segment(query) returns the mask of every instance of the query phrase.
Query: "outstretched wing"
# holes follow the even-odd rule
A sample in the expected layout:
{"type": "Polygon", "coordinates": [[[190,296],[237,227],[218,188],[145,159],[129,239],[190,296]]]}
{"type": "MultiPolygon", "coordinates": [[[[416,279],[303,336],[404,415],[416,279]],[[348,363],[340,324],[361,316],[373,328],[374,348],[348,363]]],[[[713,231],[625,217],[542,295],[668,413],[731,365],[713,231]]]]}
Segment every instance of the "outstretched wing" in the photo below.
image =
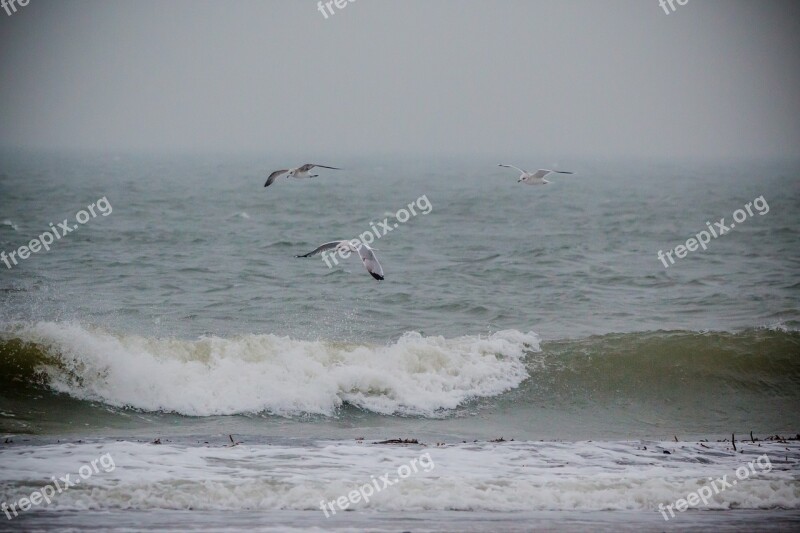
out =
{"type": "Polygon", "coordinates": [[[365,245],[358,246],[359,255],[367,271],[371,274],[373,278],[380,281],[384,279],[384,273],[382,267],[379,262],[372,249],[365,245]]]}
{"type": "Polygon", "coordinates": [[[294,257],[301,258],[310,257],[328,250],[334,249],[338,247],[342,243],[347,241],[331,241],[320,246],[316,249],[304,255],[299,255],[294,257]]]}
{"type": "Polygon", "coordinates": [[[288,170],[279,170],[270,174],[264,186],[265,187],[267,187],[271,185],[279,176],[288,172],[290,171],[288,170]]]}
{"type": "Polygon", "coordinates": [[[321,168],[338,170],[342,170],[340,168],[314,164],[307,163],[298,168],[299,173],[300,172],[307,172],[311,170],[316,167],[321,168]]]}
{"type": "Polygon", "coordinates": [[[528,172],[515,166],[511,165],[503,164],[499,164],[498,167],[512,168],[522,173],[523,174],[528,174],[528,172]]]}
{"type": "Polygon", "coordinates": [[[533,176],[533,177],[538,178],[543,178],[548,175],[552,173],[563,174],[573,174],[573,172],[561,171],[557,171],[546,169],[539,169],[533,176]]]}

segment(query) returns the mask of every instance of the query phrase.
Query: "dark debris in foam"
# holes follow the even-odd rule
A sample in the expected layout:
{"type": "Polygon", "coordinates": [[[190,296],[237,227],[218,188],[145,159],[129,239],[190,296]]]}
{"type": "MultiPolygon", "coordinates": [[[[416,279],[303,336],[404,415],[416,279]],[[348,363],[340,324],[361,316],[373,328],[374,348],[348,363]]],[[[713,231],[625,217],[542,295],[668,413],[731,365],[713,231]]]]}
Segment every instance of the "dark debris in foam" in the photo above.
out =
{"type": "MultiPolygon", "coordinates": [[[[751,430],[749,439],[739,441],[740,444],[756,445],[757,447],[761,447],[761,442],[767,443],[788,444],[791,442],[800,442],[800,433],[793,436],[785,437],[778,435],[769,436],[762,439],[754,437],[751,430]]],[[[415,438],[393,438],[380,441],[375,441],[370,444],[377,445],[399,445],[403,446],[410,445],[429,446],[415,438]]],[[[744,449],[737,448],[735,434],[732,434],[730,440],[726,439],[717,440],[718,443],[726,443],[730,442],[731,446],[730,450],[734,453],[744,453],[744,449]]],[[[650,451],[664,455],[672,455],[677,453],[677,447],[671,451],[659,446],[650,451]]],[[[516,442],[513,438],[507,440],[502,437],[486,441],[485,442],[491,443],[505,443],[516,442]]],[[[701,447],[708,449],[712,449],[704,443],[708,443],[709,439],[701,439],[696,443],[701,447]]],[[[435,442],[435,447],[443,447],[454,444],[449,444],[445,442],[435,442]]],[[[365,437],[356,437],[355,441],[360,444],[364,443],[365,437]]],[[[682,443],[675,434],[674,439],[676,444],[682,443]]],[[[643,446],[637,449],[648,450],[647,446],[643,446]]],[[[467,444],[468,440],[462,440],[460,444],[467,444]]],[[[472,443],[479,443],[479,440],[473,440],[472,443]]],[[[678,446],[682,449],[686,446],[678,446]]]]}
{"type": "Polygon", "coordinates": [[[379,441],[374,442],[371,444],[379,444],[383,445],[388,444],[394,444],[405,445],[412,444],[421,445],[425,446],[425,444],[418,441],[418,439],[387,439],[389,440],[379,441]]]}
{"type": "MultiPolygon", "coordinates": [[[[426,446],[428,445],[415,438],[395,438],[381,441],[372,442],[372,444],[379,445],[415,445],[426,446]]],[[[514,439],[507,440],[501,437],[486,442],[495,443],[514,442],[514,439]]],[[[364,442],[364,437],[358,437],[354,440],[360,444],[364,442]]],[[[440,447],[448,445],[444,442],[436,442],[435,446],[440,447]]],[[[467,440],[463,440],[462,443],[466,444],[467,440]]],[[[474,440],[473,443],[478,443],[478,440],[474,440]]]]}

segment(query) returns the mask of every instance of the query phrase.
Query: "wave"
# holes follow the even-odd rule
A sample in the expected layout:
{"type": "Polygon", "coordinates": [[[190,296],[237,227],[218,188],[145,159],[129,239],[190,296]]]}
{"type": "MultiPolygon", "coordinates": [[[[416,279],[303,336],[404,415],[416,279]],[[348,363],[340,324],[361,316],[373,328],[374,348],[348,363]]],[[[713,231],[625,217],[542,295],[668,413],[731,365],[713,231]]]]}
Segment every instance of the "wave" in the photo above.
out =
{"type": "Polygon", "coordinates": [[[435,418],[456,417],[482,409],[499,409],[499,414],[510,413],[508,423],[540,424],[548,417],[593,416],[605,413],[616,421],[620,415],[635,427],[651,425],[657,429],[663,421],[679,420],[682,429],[747,425],[759,420],[772,430],[795,430],[799,420],[793,407],[800,399],[800,333],[782,328],[760,328],[737,333],[676,331],[613,334],[582,339],[540,342],[537,334],[508,330],[486,335],[448,338],[406,332],[398,341],[383,345],[296,340],[285,336],[252,334],[229,338],[212,336],[191,340],[155,338],[119,333],[73,323],[42,323],[15,326],[0,334],[0,382],[6,399],[0,399],[0,410],[23,418],[32,397],[56,399],[61,395],[114,408],[167,413],[196,417],[261,414],[290,417],[347,415],[345,407],[382,415],[435,418]]]}
{"type": "Polygon", "coordinates": [[[322,518],[321,502],[331,502],[384,475],[392,485],[353,505],[356,510],[385,511],[568,511],[639,510],[657,513],[659,507],[685,498],[723,476],[735,483],[695,505],[704,510],[753,509],[800,509],[800,482],[796,467],[800,449],[796,443],[741,444],[741,453],[734,453],[725,443],[625,442],[586,442],[564,443],[534,442],[459,444],[437,447],[396,448],[349,442],[320,442],[309,446],[271,445],[240,445],[232,447],[160,445],[109,441],[105,442],[11,447],[0,456],[4,480],[0,485],[0,501],[11,502],[38,489],[51,476],[72,473],[74,480],[80,467],[106,454],[107,461],[97,473],[54,498],[49,510],[163,510],[230,511],[306,510],[316,512],[322,518]],[[425,453],[427,461],[403,480],[398,476],[399,470],[425,453]]]}
{"type": "Polygon", "coordinates": [[[537,335],[505,330],[488,336],[468,336],[451,339],[407,333],[394,343],[383,346],[296,340],[274,335],[247,335],[235,338],[205,337],[193,341],[122,335],[82,325],[45,322],[16,328],[0,337],[0,367],[4,388],[42,387],[83,400],[97,401],[116,407],[202,416],[265,413],[282,416],[313,415],[333,416],[344,403],[379,414],[435,417],[473,398],[496,396],[516,387],[528,377],[524,363],[525,355],[540,350],[537,335]]]}
{"type": "MultiPolygon", "coordinates": [[[[585,339],[545,342],[543,364],[547,368],[546,377],[550,382],[558,375],[556,387],[566,390],[592,390],[597,393],[630,396],[653,396],[659,392],[677,394],[707,393],[716,386],[718,395],[728,390],[736,393],[755,392],[774,398],[794,394],[800,385],[800,333],[783,328],[760,328],[737,333],[668,331],[604,335],[585,339]]],[[[538,381],[539,375],[533,374],[534,382],[538,381]]]]}

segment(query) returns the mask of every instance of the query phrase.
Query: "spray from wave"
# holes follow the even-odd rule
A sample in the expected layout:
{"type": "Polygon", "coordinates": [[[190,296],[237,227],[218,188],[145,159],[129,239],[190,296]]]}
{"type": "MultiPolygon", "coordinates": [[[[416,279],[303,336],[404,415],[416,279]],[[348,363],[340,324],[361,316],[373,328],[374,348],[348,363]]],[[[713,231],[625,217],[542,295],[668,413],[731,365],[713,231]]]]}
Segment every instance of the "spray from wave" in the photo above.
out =
{"type": "Polygon", "coordinates": [[[273,335],[248,335],[236,338],[205,337],[192,341],[123,335],[75,324],[45,323],[17,328],[10,340],[1,341],[5,359],[30,372],[33,365],[36,375],[51,389],[82,400],[99,401],[112,406],[199,416],[266,413],[288,417],[307,414],[331,416],[345,403],[380,414],[436,417],[470,399],[495,396],[519,386],[528,377],[523,358],[540,349],[537,335],[505,330],[488,336],[468,336],[451,339],[408,333],[391,345],[377,346],[295,340],[273,335]]]}

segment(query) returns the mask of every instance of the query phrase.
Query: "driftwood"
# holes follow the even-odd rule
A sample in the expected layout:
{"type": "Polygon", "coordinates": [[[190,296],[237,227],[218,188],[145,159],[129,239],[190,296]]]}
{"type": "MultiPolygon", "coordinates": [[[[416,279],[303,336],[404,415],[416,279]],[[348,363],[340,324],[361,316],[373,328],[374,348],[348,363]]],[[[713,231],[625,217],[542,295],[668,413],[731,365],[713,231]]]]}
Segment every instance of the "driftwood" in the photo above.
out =
{"type": "Polygon", "coordinates": [[[417,439],[391,439],[377,442],[373,442],[373,444],[420,444],[417,439]]]}

